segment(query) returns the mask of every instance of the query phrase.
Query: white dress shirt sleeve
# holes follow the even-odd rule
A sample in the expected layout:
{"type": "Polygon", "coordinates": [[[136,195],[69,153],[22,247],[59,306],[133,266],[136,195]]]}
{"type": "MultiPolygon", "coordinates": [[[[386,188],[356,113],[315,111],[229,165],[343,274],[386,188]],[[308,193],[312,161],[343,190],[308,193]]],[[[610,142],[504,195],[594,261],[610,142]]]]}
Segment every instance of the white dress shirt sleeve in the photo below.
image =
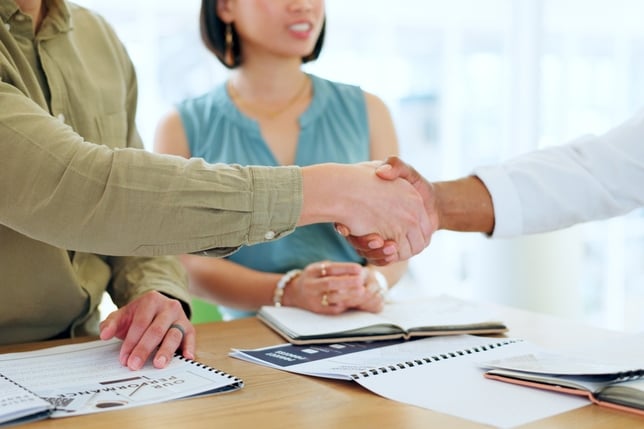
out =
{"type": "Polygon", "coordinates": [[[644,205],[644,110],[628,121],[600,136],[584,136],[563,145],[535,151],[522,155],[497,166],[478,167],[474,172],[485,184],[491,194],[495,213],[495,228],[492,237],[506,237],[550,231],[567,227],[577,223],[608,218],[626,213],[644,205]]]}

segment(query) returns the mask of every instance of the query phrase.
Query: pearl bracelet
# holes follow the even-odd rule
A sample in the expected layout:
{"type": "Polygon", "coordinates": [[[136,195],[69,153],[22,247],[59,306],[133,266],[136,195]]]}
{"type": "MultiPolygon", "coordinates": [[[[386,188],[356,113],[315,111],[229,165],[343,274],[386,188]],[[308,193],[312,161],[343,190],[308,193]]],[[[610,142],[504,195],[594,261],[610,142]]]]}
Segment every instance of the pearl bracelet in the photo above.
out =
{"type": "Polygon", "coordinates": [[[389,286],[388,282],[386,278],[381,272],[376,270],[372,270],[373,275],[378,285],[380,295],[384,298],[389,290],[389,286]]]}
{"type": "Polygon", "coordinates": [[[294,279],[301,274],[302,270],[298,269],[294,269],[289,271],[282,276],[277,283],[274,291],[273,300],[273,304],[277,307],[281,307],[282,305],[281,301],[283,296],[285,287],[294,279]]]}

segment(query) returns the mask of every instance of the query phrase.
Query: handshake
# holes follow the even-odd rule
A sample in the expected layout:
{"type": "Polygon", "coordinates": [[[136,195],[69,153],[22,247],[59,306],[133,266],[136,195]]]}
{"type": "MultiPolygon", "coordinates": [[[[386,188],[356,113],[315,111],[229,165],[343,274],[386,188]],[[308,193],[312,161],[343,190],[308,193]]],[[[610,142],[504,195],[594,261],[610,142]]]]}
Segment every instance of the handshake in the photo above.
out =
{"type": "MultiPolygon", "coordinates": [[[[347,224],[336,223],[336,230],[347,239],[359,254],[375,265],[383,265],[405,259],[419,253],[429,245],[432,235],[438,228],[439,221],[435,201],[432,184],[427,181],[412,167],[396,157],[390,157],[383,163],[374,162],[376,175],[382,180],[387,180],[391,184],[379,194],[377,190],[372,196],[376,202],[375,210],[384,217],[375,220],[382,230],[392,232],[370,233],[363,236],[358,226],[354,227],[347,224]]],[[[358,215],[356,221],[368,221],[364,216],[358,215]]]]}
{"type": "MultiPolygon", "coordinates": [[[[371,233],[364,235],[358,235],[358,229],[353,229],[345,224],[336,223],[336,230],[348,240],[358,253],[374,265],[384,265],[401,260],[407,259],[414,255],[419,253],[429,245],[433,233],[439,229],[439,219],[433,187],[431,183],[427,181],[411,166],[405,163],[397,157],[389,157],[384,163],[372,162],[376,167],[375,173],[380,179],[393,182],[389,188],[394,190],[393,199],[388,207],[380,207],[380,213],[384,215],[383,222],[392,223],[394,228],[390,235],[380,235],[385,233],[371,233]],[[395,189],[394,185],[402,188],[398,193],[395,189]],[[402,199],[407,201],[396,201],[402,199]]],[[[387,226],[387,223],[377,224],[387,226]]]]}
{"type": "Polygon", "coordinates": [[[409,258],[417,254],[429,245],[433,233],[439,229],[448,229],[466,231],[492,232],[494,221],[491,199],[484,185],[475,177],[449,182],[430,183],[412,167],[396,157],[390,157],[384,162],[369,162],[357,164],[322,164],[303,168],[304,198],[300,225],[312,223],[334,221],[338,232],[346,238],[359,254],[375,265],[384,265],[409,258]]]}
{"type": "Polygon", "coordinates": [[[356,164],[321,164],[303,168],[304,200],[299,225],[321,222],[335,222],[336,230],[372,265],[383,265],[407,259],[419,253],[429,245],[433,233],[439,229],[476,232],[491,234],[494,228],[494,213],[491,196],[485,186],[475,175],[456,180],[432,183],[419,174],[414,168],[397,157],[390,157],[384,163],[375,161],[356,164]]]}

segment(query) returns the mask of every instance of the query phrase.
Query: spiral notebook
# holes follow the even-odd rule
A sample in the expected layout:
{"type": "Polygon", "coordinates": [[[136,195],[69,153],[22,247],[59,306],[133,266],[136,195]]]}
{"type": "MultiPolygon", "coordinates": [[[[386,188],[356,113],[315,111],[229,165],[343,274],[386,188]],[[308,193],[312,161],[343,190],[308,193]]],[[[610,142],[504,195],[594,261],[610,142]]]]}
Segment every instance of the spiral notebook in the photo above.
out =
{"type": "Polygon", "coordinates": [[[286,344],[253,350],[232,349],[230,356],[276,369],[305,375],[354,381],[373,392],[386,398],[496,427],[514,427],[587,405],[587,401],[581,398],[501,383],[485,378],[481,362],[534,352],[541,349],[522,339],[489,338],[466,335],[458,335],[407,340],[400,340],[303,345],[286,344]]]}
{"type": "Polygon", "coordinates": [[[56,418],[114,410],[178,399],[233,391],[243,387],[243,381],[236,377],[198,362],[177,356],[163,369],[154,368],[149,361],[141,370],[133,371],[120,365],[118,358],[121,342],[117,340],[109,341],[97,341],[47,348],[30,352],[13,353],[0,355],[0,426],[50,417],[56,418]]]}

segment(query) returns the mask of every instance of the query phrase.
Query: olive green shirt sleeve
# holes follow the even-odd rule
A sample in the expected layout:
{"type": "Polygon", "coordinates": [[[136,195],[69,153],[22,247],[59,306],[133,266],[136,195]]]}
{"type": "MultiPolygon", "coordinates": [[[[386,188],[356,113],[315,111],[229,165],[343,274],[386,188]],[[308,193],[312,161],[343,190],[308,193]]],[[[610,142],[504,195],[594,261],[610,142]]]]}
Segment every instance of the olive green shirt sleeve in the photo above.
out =
{"type": "Polygon", "coordinates": [[[223,256],[240,246],[262,242],[281,237],[294,229],[301,210],[302,198],[302,177],[299,167],[245,167],[230,165],[210,165],[201,160],[155,154],[139,149],[114,149],[84,141],[68,126],[49,115],[12,85],[0,81],[0,105],[13,107],[0,110],[0,151],[2,158],[0,172],[0,223],[32,238],[66,249],[112,255],[130,255],[149,256],[197,252],[212,249],[212,255],[223,256]]]}
{"type": "MultiPolygon", "coordinates": [[[[139,297],[149,292],[156,291],[180,301],[188,318],[190,318],[192,312],[191,305],[192,300],[188,288],[188,278],[186,270],[176,256],[158,256],[154,257],[136,256],[117,256],[105,258],[111,269],[111,276],[107,290],[112,300],[118,307],[122,307],[139,297]]],[[[115,123],[112,130],[105,130],[106,124],[101,125],[105,134],[126,135],[126,146],[130,148],[143,149],[143,145],[135,123],[137,107],[138,88],[135,69],[125,49],[108,24],[104,22],[105,32],[112,41],[114,56],[119,60],[114,62],[121,65],[120,69],[124,77],[125,121],[115,123]],[[124,127],[124,131],[118,131],[124,127]]]]}

